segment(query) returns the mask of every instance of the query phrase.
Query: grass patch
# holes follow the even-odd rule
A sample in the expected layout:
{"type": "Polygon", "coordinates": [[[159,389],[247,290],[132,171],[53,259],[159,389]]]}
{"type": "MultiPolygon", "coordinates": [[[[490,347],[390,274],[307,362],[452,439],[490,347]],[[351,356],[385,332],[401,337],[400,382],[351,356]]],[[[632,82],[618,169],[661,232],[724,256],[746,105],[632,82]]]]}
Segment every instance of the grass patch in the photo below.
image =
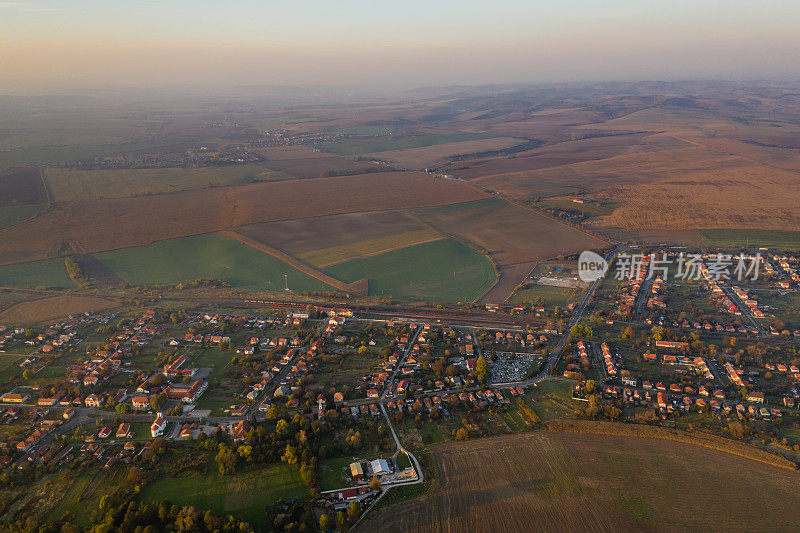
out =
{"type": "Polygon", "coordinates": [[[792,250],[800,250],[800,231],[765,230],[743,229],[700,229],[698,231],[704,244],[719,247],[730,247],[734,248],[756,246],[792,250]]]}
{"type": "Polygon", "coordinates": [[[530,303],[541,297],[545,306],[557,306],[564,307],[573,301],[577,301],[584,293],[584,289],[568,288],[536,284],[532,284],[519,289],[512,294],[509,303],[518,304],[530,303]]]}
{"type": "Polygon", "coordinates": [[[174,284],[199,279],[217,279],[229,282],[232,287],[257,290],[280,291],[284,290],[284,273],[288,278],[288,286],[293,292],[333,290],[328,285],[297,270],[280,260],[237,241],[217,234],[201,235],[167,240],[148,245],[95,254],[99,260],[132,285],[174,284]]]}
{"type": "Polygon", "coordinates": [[[454,142],[487,139],[498,136],[490,134],[456,132],[448,134],[431,134],[402,137],[383,137],[372,139],[349,139],[337,142],[323,143],[315,147],[338,155],[347,156],[366,153],[400,150],[423,147],[454,142]]]}
{"type": "Polygon", "coordinates": [[[229,476],[220,476],[214,464],[210,464],[206,476],[199,476],[161,479],[147,486],[142,493],[143,501],[169,500],[174,504],[194,506],[201,509],[210,509],[222,515],[229,514],[248,522],[257,530],[270,529],[270,525],[266,523],[265,508],[280,500],[305,498],[308,494],[308,489],[300,480],[297,470],[283,464],[279,463],[263,468],[245,471],[229,476]]]}
{"type": "Polygon", "coordinates": [[[0,266],[0,286],[25,287],[37,287],[41,286],[48,287],[75,288],[74,284],[67,274],[63,257],[44,260],[0,266]]]}
{"type": "Polygon", "coordinates": [[[430,484],[427,482],[408,485],[403,485],[391,488],[381,499],[376,505],[374,509],[379,509],[383,507],[387,507],[404,501],[424,495],[429,491],[430,484]]]}
{"type": "Polygon", "coordinates": [[[190,168],[124,169],[102,170],[77,170],[62,168],[51,168],[47,170],[48,180],[56,201],[74,201],[90,199],[126,197],[165,193],[218,186],[225,186],[264,181],[291,179],[288,175],[270,170],[258,164],[214,166],[190,168]]]}
{"type": "Polygon", "coordinates": [[[320,463],[319,470],[319,477],[320,491],[332,490],[348,486],[348,479],[344,477],[343,470],[348,467],[355,460],[351,457],[341,457],[324,460],[320,463]]]}
{"type": "Polygon", "coordinates": [[[0,207],[0,228],[8,227],[18,223],[39,214],[47,208],[46,204],[30,204],[28,205],[6,206],[0,207]]]}
{"type": "Polygon", "coordinates": [[[346,262],[325,269],[330,275],[347,282],[353,282],[365,278],[369,278],[369,294],[375,296],[389,296],[401,299],[449,302],[468,302],[477,298],[492,286],[495,280],[495,274],[491,261],[473,249],[457,240],[448,238],[428,243],[416,245],[366,258],[346,262]]]}

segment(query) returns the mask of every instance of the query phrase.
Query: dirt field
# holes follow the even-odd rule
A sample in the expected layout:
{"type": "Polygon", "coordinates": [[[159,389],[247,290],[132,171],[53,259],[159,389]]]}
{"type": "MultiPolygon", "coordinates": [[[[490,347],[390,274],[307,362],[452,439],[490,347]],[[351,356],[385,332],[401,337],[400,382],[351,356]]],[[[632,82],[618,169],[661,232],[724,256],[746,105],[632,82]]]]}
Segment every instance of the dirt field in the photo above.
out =
{"type": "Polygon", "coordinates": [[[434,449],[438,488],[427,495],[375,511],[359,526],[359,531],[639,531],[647,530],[668,531],[796,531],[800,526],[800,520],[791,503],[800,499],[800,472],[779,468],[724,452],[684,443],[644,438],[546,432],[538,432],[443,445],[434,449]]]}
{"type": "Polygon", "coordinates": [[[505,266],[533,262],[563,254],[569,254],[589,249],[606,248],[606,243],[563,225],[531,210],[497,199],[456,206],[417,209],[412,212],[421,219],[443,233],[454,236],[471,243],[488,252],[499,266],[505,266]]]}
{"type": "Polygon", "coordinates": [[[241,227],[238,231],[247,236],[293,254],[298,255],[318,250],[355,244],[366,240],[381,239],[404,233],[428,230],[426,225],[404,211],[392,210],[393,211],[358,212],[335,215],[281,221],[250,225],[241,227]]]}
{"type": "Polygon", "coordinates": [[[58,318],[65,317],[71,314],[95,311],[100,311],[119,307],[119,303],[101,298],[85,296],[61,295],[59,296],[21,302],[11,306],[0,313],[0,321],[18,324],[29,324],[52,320],[58,318]]]}
{"type": "Polygon", "coordinates": [[[22,169],[3,171],[0,175],[0,206],[21,205],[28,204],[47,203],[47,197],[40,171],[34,168],[26,168],[22,169]]]}
{"type": "Polygon", "coordinates": [[[375,158],[380,160],[398,164],[403,168],[419,170],[446,162],[449,156],[469,154],[487,151],[503,149],[522,144],[525,140],[508,137],[449,143],[410,149],[379,152],[364,155],[366,157],[375,158]]]}
{"type": "Polygon", "coordinates": [[[496,284],[485,294],[479,299],[480,303],[503,303],[510,297],[518,285],[522,283],[527,277],[535,266],[536,262],[530,262],[498,267],[499,278],[496,284]]]}
{"type": "Polygon", "coordinates": [[[486,195],[464,184],[434,179],[423,174],[407,172],[385,172],[344,177],[297,180],[193,191],[138,198],[112,199],[68,204],[6,230],[0,230],[0,265],[56,256],[60,253],[87,253],[146,244],[169,238],[207,233],[255,223],[352,212],[392,210],[454,203],[482,198],[486,195]]]}

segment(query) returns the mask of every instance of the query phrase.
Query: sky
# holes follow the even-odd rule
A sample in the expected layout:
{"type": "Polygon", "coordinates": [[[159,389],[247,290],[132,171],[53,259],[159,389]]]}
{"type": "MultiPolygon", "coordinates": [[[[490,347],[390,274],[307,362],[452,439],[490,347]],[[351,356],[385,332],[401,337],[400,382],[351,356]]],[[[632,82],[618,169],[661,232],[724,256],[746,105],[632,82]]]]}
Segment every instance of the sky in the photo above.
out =
{"type": "Polygon", "coordinates": [[[225,86],[264,85],[326,85],[412,88],[419,86],[534,82],[717,79],[800,79],[800,0],[491,0],[405,0],[401,2],[350,0],[0,0],[0,90],[40,92],[64,87],[97,86],[149,87],[167,85],[225,86]]]}

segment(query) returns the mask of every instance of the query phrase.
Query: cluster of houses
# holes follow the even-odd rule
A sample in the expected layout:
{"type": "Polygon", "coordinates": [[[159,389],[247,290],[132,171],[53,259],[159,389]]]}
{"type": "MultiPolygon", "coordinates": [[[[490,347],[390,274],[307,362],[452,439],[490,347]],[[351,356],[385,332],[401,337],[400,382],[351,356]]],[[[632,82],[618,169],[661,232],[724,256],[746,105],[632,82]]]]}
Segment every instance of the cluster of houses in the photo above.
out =
{"type": "Polygon", "coordinates": [[[621,318],[628,318],[634,309],[642,286],[647,276],[651,257],[650,255],[642,257],[635,271],[630,273],[631,274],[626,281],[621,287],[617,298],[616,305],[615,315],[621,318]]]}

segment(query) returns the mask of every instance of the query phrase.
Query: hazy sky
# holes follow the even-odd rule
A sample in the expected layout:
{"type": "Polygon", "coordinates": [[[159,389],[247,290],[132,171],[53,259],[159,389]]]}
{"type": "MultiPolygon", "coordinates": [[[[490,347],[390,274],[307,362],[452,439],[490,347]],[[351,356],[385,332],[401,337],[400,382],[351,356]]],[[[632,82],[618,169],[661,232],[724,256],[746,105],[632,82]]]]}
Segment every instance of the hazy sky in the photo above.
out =
{"type": "Polygon", "coordinates": [[[350,0],[0,0],[0,89],[23,86],[48,87],[88,84],[141,86],[184,83],[218,85],[281,84],[352,84],[412,86],[504,82],[713,78],[798,78],[800,73],[800,0],[490,0],[404,0],[399,2],[350,0]]]}

